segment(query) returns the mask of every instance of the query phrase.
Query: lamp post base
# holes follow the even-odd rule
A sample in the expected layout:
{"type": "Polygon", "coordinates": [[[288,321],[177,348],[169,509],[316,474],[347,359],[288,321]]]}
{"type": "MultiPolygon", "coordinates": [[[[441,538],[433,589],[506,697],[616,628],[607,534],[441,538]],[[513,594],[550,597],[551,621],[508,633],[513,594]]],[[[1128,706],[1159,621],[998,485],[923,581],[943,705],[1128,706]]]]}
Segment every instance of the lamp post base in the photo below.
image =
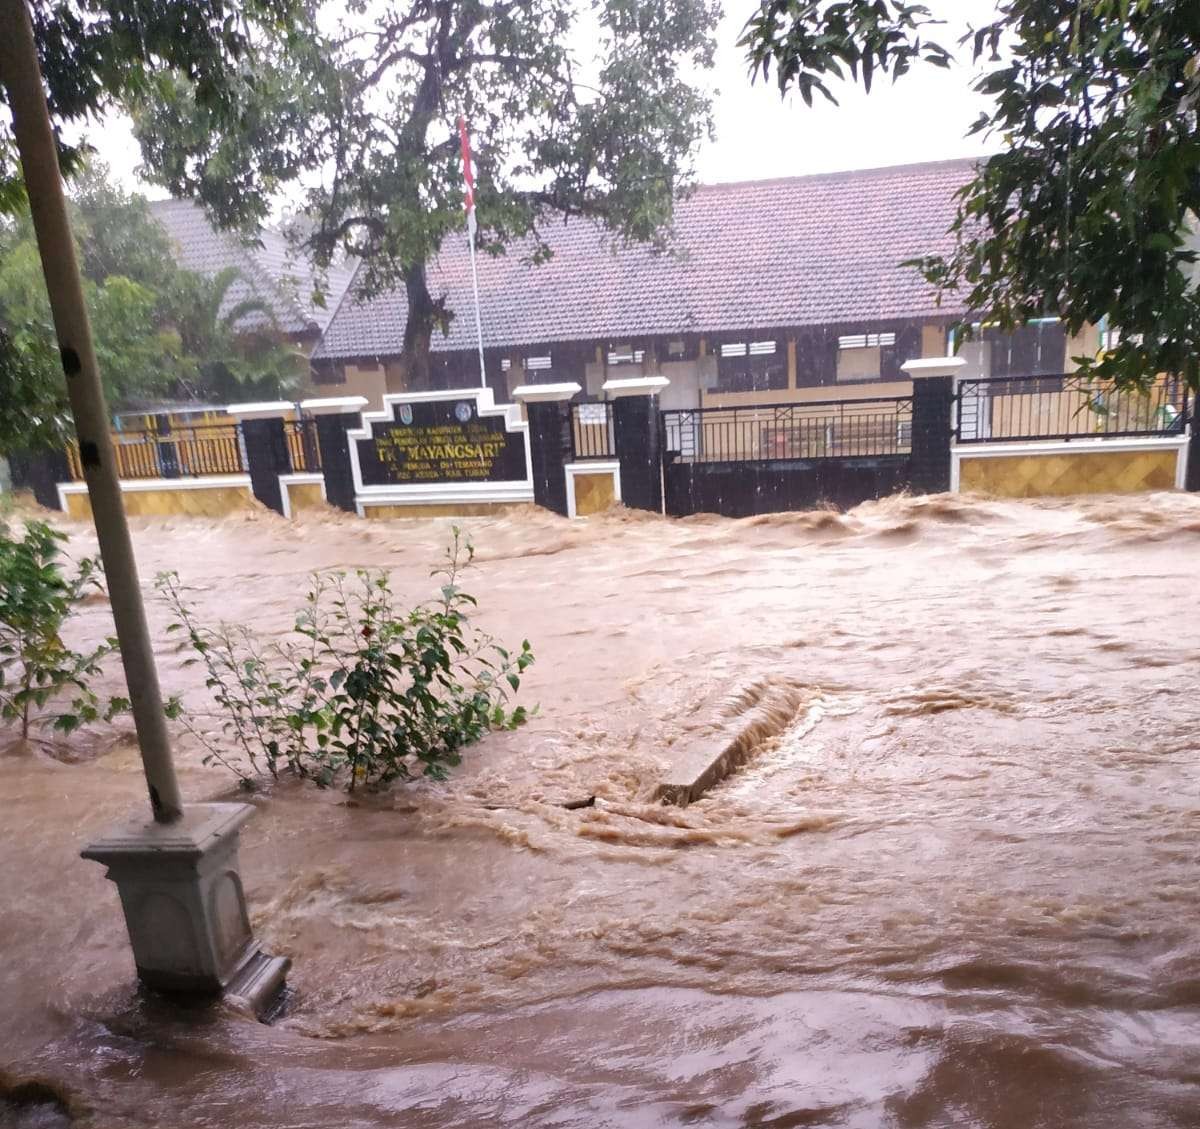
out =
{"type": "Polygon", "coordinates": [[[238,833],[255,809],[240,802],[188,805],[179,820],[164,825],[148,819],[116,827],[81,851],[82,857],[103,863],[118,888],[140,980],[148,987],[168,993],[192,995],[223,995],[242,1002],[261,1017],[269,1012],[281,990],[291,961],[264,953],[252,935],[238,863],[238,833]]]}

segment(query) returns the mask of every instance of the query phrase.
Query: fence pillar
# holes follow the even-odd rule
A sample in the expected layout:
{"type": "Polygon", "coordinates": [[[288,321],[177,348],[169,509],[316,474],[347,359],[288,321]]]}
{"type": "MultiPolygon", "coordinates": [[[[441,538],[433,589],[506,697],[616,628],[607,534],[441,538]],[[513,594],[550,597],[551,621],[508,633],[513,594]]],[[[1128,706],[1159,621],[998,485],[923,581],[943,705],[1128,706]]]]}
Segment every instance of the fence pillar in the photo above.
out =
{"type": "Polygon", "coordinates": [[[670,383],[664,376],[608,380],[601,388],[613,402],[614,445],[620,468],[622,501],[626,506],[661,513],[663,508],[661,431],[658,406],[658,393],[670,383]]]}
{"type": "Polygon", "coordinates": [[[9,458],[12,485],[16,489],[29,489],[39,504],[48,509],[61,510],[62,506],[57,487],[59,483],[72,481],[72,474],[66,452],[59,449],[46,449],[41,451],[14,453],[9,458]]]}
{"type": "Polygon", "coordinates": [[[1200,395],[1192,392],[1188,397],[1189,432],[1185,484],[1185,489],[1189,491],[1200,491],[1200,395]]]}
{"type": "Polygon", "coordinates": [[[258,501],[281,515],[285,514],[279,475],[290,471],[290,459],[284,425],[284,416],[294,408],[290,402],[278,402],[232,405],[227,408],[228,414],[237,420],[241,429],[253,494],[258,501]]]}
{"type": "Polygon", "coordinates": [[[513,389],[512,397],[525,406],[527,415],[531,465],[535,503],[563,516],[568,516],[568,506],[565,465],[570,444],[570,402],[581,390],[581,385],[573,383],[526,385],[513,389]]]}
{"type": "Polygon", "coordinates": [[[954,411],[956,395],[955,377],[966,362],[958,356],[912,360],[901,366],[913,382],[910,489],[921,494],[947,492],[951,486],[952,441],[955,427],[954,411]]]}
{"type": "Polygon", "coordinates": [[[350,459],[348,431],[360,426],[362,409],[368,404],[367,398],[360,396],[307,399],[301,403],[301,410],[315,418],[327,503],[350,513],[356,513],[355,486],[350,459]]]}

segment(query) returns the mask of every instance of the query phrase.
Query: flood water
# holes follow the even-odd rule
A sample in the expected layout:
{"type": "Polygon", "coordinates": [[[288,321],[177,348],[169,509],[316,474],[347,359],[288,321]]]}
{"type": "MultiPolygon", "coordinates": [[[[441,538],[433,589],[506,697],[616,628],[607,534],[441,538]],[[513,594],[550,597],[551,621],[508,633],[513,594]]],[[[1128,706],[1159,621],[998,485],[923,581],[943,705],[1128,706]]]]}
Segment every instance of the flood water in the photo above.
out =
{"type": "MultiPolygon", "coordinates": [[[[505,640],[531,639],[538,658],[522,699],[541,711],[524,730],[487,739],[447,784],[400,787],[381,799],[279,786],[243,833],[242,865],[256,930],[269,949],[294,958],[288,1015],[271,1028],[219,1007],[180,1013],[139,995],[114,887],[77,853],[92,835],[145,803],[134,748],[79,748],[71,764],[26,749],[0,756],[0,1068],[13,1080],[40,1079],[61,1096],[61,1108],[0,1106],[0,1124],[156,1127],[599,1126],[1145,1127],[1200,1126],[1200,693],[1196,567],[1200,554],[1200,498],[1159,495],[1037,503],[940,498],[875,502],[848,514],[781,515],[742,521],[613,516],[574,525],[532,512],[468,521],[479,554],[468,587],[480,597],[487,626],[505,640]],[[748,690],[786,710],[785,727],[728,780],[687,810],[646,802],[671,765],[672,743],[710,704],[748,690]],[[593,794],[597,806],[567,811],[561,804],[593,794]]],[[[372,524],[326,516],[290,524],[257,514],[228,522],[141,522],[134,531],[144,576],[176,567],[205,614],[283,631],[312,567],[380,565],[416,600],[446,541],[448,522],[372,524]]],[[[180,740],[184,792],[191,801],[229,795],[228,780],[180,740]]],[[[199,703],[199,676],[160,630],[163,683],[199,703]]],[[[104,633],[107,608],[88,606],[80,628],[104,633]]],[[[72,526],[74,550],[90,548],[87,527],[72,526]]]]}

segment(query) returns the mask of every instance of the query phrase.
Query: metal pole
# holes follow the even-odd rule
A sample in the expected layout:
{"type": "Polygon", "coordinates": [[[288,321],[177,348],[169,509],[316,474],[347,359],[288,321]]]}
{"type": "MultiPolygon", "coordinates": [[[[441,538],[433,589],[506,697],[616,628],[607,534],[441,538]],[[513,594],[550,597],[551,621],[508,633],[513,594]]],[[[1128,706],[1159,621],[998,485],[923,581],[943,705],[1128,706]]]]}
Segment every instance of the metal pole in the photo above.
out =
{"type": "Polygon", "coordinates": [[[468,233],[473,284],[475,321],[476,325],[480,370],[481,388],[487,386],[483,339],[479,299],[478,280],[476,262],[475,234],[476,230],[474,211],[472,206],[468,219],[468,233]]]}
{"type": "Polygon", "coordinates": [[[97,533],[154,819],[165,824],[181,817],[182,805],[134,556],[116,471],[108,417],[94,349],[30,19],[25,0],[0,0],[0,81],[6,89],[63,366],[97,533]]]}

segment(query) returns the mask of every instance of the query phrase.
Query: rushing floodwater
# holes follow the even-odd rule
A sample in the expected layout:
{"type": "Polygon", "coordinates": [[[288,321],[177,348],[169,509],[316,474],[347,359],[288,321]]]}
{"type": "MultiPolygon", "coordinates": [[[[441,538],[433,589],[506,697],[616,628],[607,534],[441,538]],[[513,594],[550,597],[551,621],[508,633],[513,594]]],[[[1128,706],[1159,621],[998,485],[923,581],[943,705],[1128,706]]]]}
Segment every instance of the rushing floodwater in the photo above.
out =
{"type": "MultiPolygon", "coordinates": [[[[265,799],[243,835],[242,863],[258,935],[295,961],[288,1018],[269,1028],[216,1008],[181,1015],[138,997],[114,887],[76,854],[88,837],[143,803],[136,752],[126,743],[71,765],[19,750],[1,758],[0,1069],[54,1086],[82,1125],[146,1127],[556,1126],[1155,1127],[1200,1125],[1200,707],[1195,573],[1200,547],[1200,498],[1166,495],[1033,505],[940,498],[873,503],[849,515],[785,515],[744,521],[611,518],[573,525],[533,513],[470,524],[479,553],[472,584],[497,635],[532,640],[538,656],[525,699],[542,710],[525,730],[488,739],[450,783],[357,800],[287,785],[265,799]],[[750,687],[787,708],[788,727],[705,799],[683,811],[646,804],[678,734],[707,704],[750,687]],[[568,812],[562,802],[596,794],[597,806],[568,812]]],[[[444,522],[368,525],[346,517],[293,525],[260,516],[233,523],[142,524],[135,533],[144,576],[177,567],[207,614],[283,630],[311,567],[385,565],[416,599],[446,539],[444,522]]],[[[181,744],[184,791],[192,800],[217,796],[226,781],[181,744]]],[[[201,700],[172,643],[160,653],[165,685],[201,700]]],[[[17,1115],[0,1100],[0,1125],[59,1125],[46,1106],[17,1115]]],[[[87,632],[107,631],[102,604],[85,611],[87,632]]]]}

